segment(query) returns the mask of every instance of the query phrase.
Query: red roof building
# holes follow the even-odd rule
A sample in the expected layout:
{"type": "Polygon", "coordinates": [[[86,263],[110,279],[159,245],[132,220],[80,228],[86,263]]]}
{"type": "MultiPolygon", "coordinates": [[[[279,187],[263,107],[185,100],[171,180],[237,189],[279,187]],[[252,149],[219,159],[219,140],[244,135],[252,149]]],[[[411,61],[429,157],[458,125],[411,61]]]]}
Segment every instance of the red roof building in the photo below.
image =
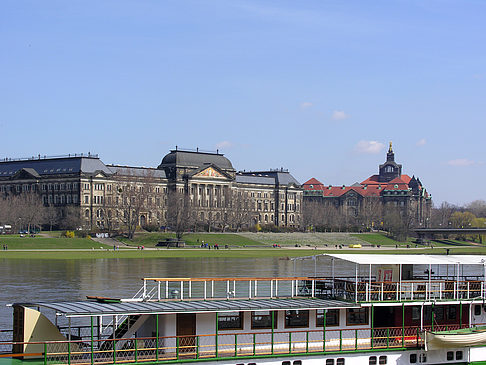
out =
{"type": "MultiPolygon", "coordinates": [[[[375,227],[382,224],[384,215],[394,209],[399,211],[402,217],[409,216],[415,226],[427,226],[431,210],[431,197],[424,187],[419,179],[402,173],[402,165],[395,162],[394,153],[390,142],[386,162],[379,166],[379,173],[371,176],[360,183],[356,183],[350,186],[343,185],[339,186],[326,185],[313,177],[303,184],[304,192],[304,202],[308,208],[308,221],[312,221],[314,216],[326,217],[333,215],[339,215],[348,225],[365,228],[375,227]],[[322,210],[319,214],[315,212],[322,210]]],[[[316,222],[311,224],[317,224],[322,218],[314,217],[316,222]]],[[[332,225],[331,221],[324,225],[332,225]]]]}

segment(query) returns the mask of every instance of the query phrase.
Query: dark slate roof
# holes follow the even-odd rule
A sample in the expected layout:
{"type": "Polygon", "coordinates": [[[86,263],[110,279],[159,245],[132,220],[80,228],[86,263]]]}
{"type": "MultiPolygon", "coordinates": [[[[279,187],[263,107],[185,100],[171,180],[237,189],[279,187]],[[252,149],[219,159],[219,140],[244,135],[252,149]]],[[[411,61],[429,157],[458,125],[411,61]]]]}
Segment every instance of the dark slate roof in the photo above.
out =
{"type": "Polygon", "coordinates": [[[152,176],[155,178],[159,178],[163,179],[167,177],[164,170],[156,169],[152,168],[136,167],[125,166],[107,165],[108,167],[114,174],[136,176],[143,177],[152,176]]]}
{"type": "Polygon", "coordinates": [[[89,301],[46,303],[19,303],[13,304],[29,307],[42,307],[51,309],[68,317],[76,317],[92,315],[128,315],[145,314],[168,313],[182,313],[240,311],[281,310],[315,309],[330,308],[359,307],[359,305],[337,300],[329,300],[310,298],[299,298],[279,299],[243,299],[221,300],[195,301],[164,301],[104,303],[89,301]]]}
{"type": "Polygon", "coordinates": [[[64,157],[62,158],[45,158],[25,160],[7,161],[0,161],[0,177],[9,177],[15,175],[16,172],[22,169],[33,169],[40,175],[64,174],[87,173],[93,173],[97,171],[102,171],[108,174],[111,173],[105,164],[97,157],[64,157]]]}
{"type": "Polygon", "coordinates": [[[247,172],[238,172],[237,177],[237,182],[241,182],[261,184],[289,185],[293,184],[300,187],[300,183],[287,171],[283,170],[277,170],[275,171],[269,171],[247,172]],[[253,180],[250,178],[258,178],[253,180]]]}
{"type": "Polygon", "coordinates": [[[238,183],[253,184],[270,185],[274,185],[275,184],[275,180],[276,179],[263,176],[253,175],[243,175],[237,174],[236,177],[236,182],[238,183]]]}
{"type": "Polygon", "coordinates": [[[170,153],[165,156],[162,161],[158,168],[161,169],[172,166],[185,167],[199,168],[208,165],[212,164],[222,169],[227,170],[234,170],[234,169],[230,161],[223,154],[217,153],[193,152],[191,151],[171,150],[170,153]]]}

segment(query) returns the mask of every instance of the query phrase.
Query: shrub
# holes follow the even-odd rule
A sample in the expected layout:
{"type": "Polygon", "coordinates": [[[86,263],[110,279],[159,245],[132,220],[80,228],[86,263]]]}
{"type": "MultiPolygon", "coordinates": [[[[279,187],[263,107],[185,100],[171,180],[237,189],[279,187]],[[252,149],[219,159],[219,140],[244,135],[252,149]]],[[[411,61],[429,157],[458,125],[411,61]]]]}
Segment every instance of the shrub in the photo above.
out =
{"type": "Polygon", "coordinates": [[[64,233],[65,237],[70,238],[74,238],[75,236],[75,235],[74,231],[67,231],[64,233]]]}

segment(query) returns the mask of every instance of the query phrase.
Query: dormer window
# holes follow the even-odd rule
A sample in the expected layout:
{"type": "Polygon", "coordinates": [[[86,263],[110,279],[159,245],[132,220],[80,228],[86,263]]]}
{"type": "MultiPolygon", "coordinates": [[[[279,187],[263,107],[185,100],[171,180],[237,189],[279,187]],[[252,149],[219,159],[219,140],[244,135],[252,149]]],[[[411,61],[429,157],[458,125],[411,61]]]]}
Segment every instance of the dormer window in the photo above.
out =
{"type": "Polygon", "coordinates": [[[391,166],[387,166],[385,169],[385,172],[393,172],[394,170],[395,169],[391,166]]]}

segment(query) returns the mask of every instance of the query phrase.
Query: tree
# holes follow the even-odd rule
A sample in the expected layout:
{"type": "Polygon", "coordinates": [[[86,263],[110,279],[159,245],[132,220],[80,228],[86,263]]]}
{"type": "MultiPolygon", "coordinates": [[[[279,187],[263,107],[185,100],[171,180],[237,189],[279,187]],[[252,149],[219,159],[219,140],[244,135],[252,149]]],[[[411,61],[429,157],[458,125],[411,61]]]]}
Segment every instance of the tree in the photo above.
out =
{"type": "Polygon", "coordinates": [[[382,222],[383,207],[381,202],[378,197],[365,197],[362,202],[362,205],[359,214],[359,222],[367,228],[370,229],[380,225],[381,220],[382,222]]]}
{"type": "Polygon", "coordinates": [[[183,192],[178,191],[177,188],[175,190],[169,191],[168,207],[167,222],[170,228],[176,233],[176,237],[178,240],[182,239],[184,233],[192,226],[194,217],[191,213],[191,209],[188,195],[183,192]]]}
{"type": "Polygon", "coordinates": [[[459,209],[458,207],[454,205],[447,202],[442,202],[440,206],[432,209],[431,220],[431,227],[439,227],[448,228],[449,224],[451,221],[451,217],[453,213],[459,209]]]}
{"type": "Polygon", "coordinates": [[[63,210],[63,218],[59,222],[60,228],[66,230],[75,230],[79,229],[82,225],[82,220],[80,212],[79,206],[66,206],[63,210]]]}
{"type": "Polygon", "coordinates": [[[466,209],[472,213],[477,217],[481,217],[486,218],[486,201],[482,200],[476,200],[466,205],[466,209]]]}
{"type": "Polygon", "coordinates": [[[152,185],[154,182],[153,172],[149,171],[135,171],[129,168],[119,171],[113,176],[117,184],[116,190],[118,201],[118,208],[120,212],[120,219],[126,230],[128,239],[133,239],[134,234],[138,225],[139,225],[140,214],[147,206],[147,198],[152,194],[152,185]]]}
{"type": "Polygon", "coordinates": [[[400,209],[394,206],[388,206],[385,211],[384,218],[384,227],[390,234],[393,238],[399,241],[405,241],[409,235],[414,222],[413,215],[407,210],[400,209]]]}
{"type": "Polygon", "coordinates": [[[15,218],[17,218],[19,222],[19,230],[25,227],[28,232],[30,232],[31,228],[40,227],[43,221],[45,209],[40,197],[37,193],[31,192],[24,192],[24,193],[10,197],[9,200],[11,205],[10,208],[15,218]]]}
{"type": "Polygon", "coordinates": [[[54,226],[63,221],[59,216],[59,211],[56,207],[51,205],[51,206],[44,207],[44,220],[43,220],[45,224],[49,225],[49,228],[51,232],[53,227],[54,226]]]}
{"type": "Polygon", "coordinates": [[[250,199],[247,192],[235,190],[231,190],[229,194],[230,195],[232,210],[231,208],[229,212],[228,223],[238,232],[245,226],[250,226],[251,218],[250,210],[249,208],[251,205],[250,199]]]}

